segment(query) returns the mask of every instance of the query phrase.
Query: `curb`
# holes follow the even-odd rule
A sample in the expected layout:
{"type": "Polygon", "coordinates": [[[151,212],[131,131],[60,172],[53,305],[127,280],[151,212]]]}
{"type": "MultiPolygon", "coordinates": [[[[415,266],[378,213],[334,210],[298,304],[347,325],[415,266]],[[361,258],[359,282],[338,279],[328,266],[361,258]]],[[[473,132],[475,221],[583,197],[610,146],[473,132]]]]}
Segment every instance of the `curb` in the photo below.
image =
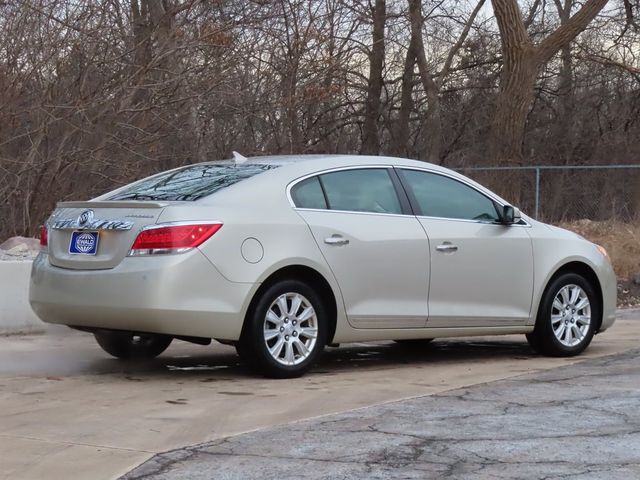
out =
{"type": "Polygon", "coordinates": [[[32,261],[26,260],[11,260],[7,261],[0,261],[0,335],[31,333],[40,333],[46,331],[46,326],[32,311],[28,301],[29,281],[32,261]]]}

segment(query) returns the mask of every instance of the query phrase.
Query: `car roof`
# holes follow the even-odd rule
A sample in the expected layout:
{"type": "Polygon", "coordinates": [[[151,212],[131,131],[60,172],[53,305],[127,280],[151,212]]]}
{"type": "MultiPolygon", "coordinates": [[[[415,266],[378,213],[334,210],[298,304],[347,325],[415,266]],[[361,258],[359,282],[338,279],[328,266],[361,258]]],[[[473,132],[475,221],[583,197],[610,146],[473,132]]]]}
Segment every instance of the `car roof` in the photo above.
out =
{"type": "MultiPolygon", "coordinates": [[[[282,191],[298,179],[330,170],[354,167],[375,166],[411,167],[443,174],[460,180],[473,186],[495,200],[503,204],[509,203],[492,191],[455,171],[427,162],[403,158],[384,156],[356,155],[306,155],[280,155],[247,157],[240,162],[241,165],[248,164],[278,165],[278,168],[271,169],[230,186],[200,200],[203,203],[220,200],[237,200],[253,196],[256,191],[261,191],[261,201],[266,201],[269,196],[282,199],[282,191]]],[[[234,160],[226,160],[222,162],[234,164],[234,160]]]]}
{"type": "Polygon", "coordinates": [[[291,171],[301,171],[305,170],[309,173],[334,168],[354,166],[379,165],[387,165],[426,168],[436,171],[447,172],[453,172],[443,167],[428,162],[388,156],[359,155],[353,154],[300,154],[298,155],[275,155],[247,157],[244,163],[251,164],[265,164],[278,165],[282,167],[290,167],[291,171]]]}

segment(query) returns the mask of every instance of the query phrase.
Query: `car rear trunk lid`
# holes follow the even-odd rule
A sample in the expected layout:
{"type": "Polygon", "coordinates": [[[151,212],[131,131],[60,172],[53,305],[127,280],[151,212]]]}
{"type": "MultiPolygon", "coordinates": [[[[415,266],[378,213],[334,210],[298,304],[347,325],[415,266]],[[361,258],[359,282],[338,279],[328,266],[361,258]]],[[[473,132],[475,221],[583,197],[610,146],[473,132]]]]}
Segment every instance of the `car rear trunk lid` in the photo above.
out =
{"type": "Polygon", "coordinates": [[[168,203],[162,202],[130,201],[89,201],[85,202],[60,202],[47,225],[49,232],[48,240],[49,258],[51,264],[57,267],[80,270],[110,269],[118,265],[127,255],[135,239],[142,228],[155,223],[168,203]],[[84,236],[86,243],[77,243],[78,233],[74,236],[75,232],[97,234],[97,245],[93,245],[94,249],[90,248],[94,235],[84,236]],[[81,253],[86,250],[90,253],[81,253]]]}

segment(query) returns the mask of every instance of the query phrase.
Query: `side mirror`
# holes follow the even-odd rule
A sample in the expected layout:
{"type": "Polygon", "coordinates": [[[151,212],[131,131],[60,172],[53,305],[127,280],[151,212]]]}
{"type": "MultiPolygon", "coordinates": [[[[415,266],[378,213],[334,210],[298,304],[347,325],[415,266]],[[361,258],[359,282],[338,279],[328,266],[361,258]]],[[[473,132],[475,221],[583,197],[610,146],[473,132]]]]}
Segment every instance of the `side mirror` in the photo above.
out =
{"type": "Polygon", "coordinates": [[[521,219],[521,215],[520,210],[516,207],[509,205],[505,205],[503,208],[501,221],[505,224],[514,224],[519,223],[521,219]]]}

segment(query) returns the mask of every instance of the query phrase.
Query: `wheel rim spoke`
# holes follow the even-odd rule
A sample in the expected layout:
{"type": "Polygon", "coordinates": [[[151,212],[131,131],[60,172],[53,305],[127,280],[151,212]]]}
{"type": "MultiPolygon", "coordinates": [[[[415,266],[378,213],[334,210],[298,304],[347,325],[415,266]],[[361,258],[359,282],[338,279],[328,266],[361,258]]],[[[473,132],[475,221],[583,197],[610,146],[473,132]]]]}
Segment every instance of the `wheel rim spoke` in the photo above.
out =
{"type": "Polygon", "coordinates": [[[561,300],[556,297],[553,302],[553,308],[557,310],[558,311],[562,311],[564,307],[564,306],[561,301],[561,300]]]}
{"type": "Polygon", "coordinates": [[[294,342],[294,343],[300,355],[304,356],[304,357],[308,356],[310,352],[303,342],[298,339],[294,342]]]}
{"type": "Polygon", "coordinates": [[[576,310],[580,311],[581,310],[585,308],[589,303],[589,301],[587,297],[585,295],[584,297],[580,299],[580,300],[575,306],[576,310]]]}
{"type": "Polygon", "coordinates": [[[307,328],[301,328],[300,331],[300,335],[306,337],[310,339],[315,339],[317,336],[317,329],[315,328],[305,327],[307,328]]]}
{"type": "Polygon", "coordinates": [[[570,293],[570,298],[569,302],[570,304],[575,305],[575,304],[578,299],[578,298],[582,292],[580,288],[577,287],[573,287],[575,288],[569,289],[570,293]]]}
{"type": "Polygon", "coordinates": [[[281,295],[276,301],[278,307],[280,311],[280,316],[282,316],[286,315],[288,311],[287,304],[287,300],[286,295],[281,295]]]}
{"type": "Polygon", "coordinates": [[[302,303],[302,298],[298,295],[296,295],[293,299],[291,305],[291,307],[289,311],[289,315],[293,317],[295,317],[302,303]]]}
{"type": "Polygon", "coordinates": [[[288,364],[294,364],[295,358],[292,343],[285,343],[285,355],[284,359],[287,363],[288,364]]]}
{"type": "Polygon", "coordinates": [[[579,339],[582,337],[582,333],[580,329],[575,325],[574,325],[570,328],[572,328],[572,333],[574,337],[574,338],[579,339]]]}
{"type": "Polygon", "coordinates": [[[273,347],[269,350],[272,356],[277,359],[280,358],[280,355],[284,346],[285,342],[283,337],[280,337],[276,342],[273,347]]]}
{"type": "Polygon", "coordinates": [[[282,319],[272,310],[271,309],[267,312],[267,316],[266,320],[279,327],[282,323],[282,319]]]}
{"type": "Polygon", "coordinates": [[[552,315],[551,318],[552,325],[555,325],[563,320],[563,316],[561,315],[552,315]]]}
{"type": "Polygon", "coordinates": [[[264,333],[264,337],[266,341],[272,340],[280,335],[280,333],[279,329],[267,330],[265,328],[264,333]]]}
{"type": "Polygon", "coordinates": [[[315,315],[315,311],[314,311],[313,307],[308,307],[303,310],[303,311],[298,318],[299,322],[301,323],[309,319],[313,315],[315,315]]]}
{"type": "Polygon", "coordinates": [[[571,345],[573,341],[573,337],[572,330],[571,328],[565,328],[564,339],[567,344],[567,345],[571,345]]]}
{"type": "Polygon", "coordinates": [[[569,296],[568,286],[565,286],[560,292],[562,299],[563,306],[565,306],[569,304],[570,294],[569,296]]]}
{"type": "Polygon", "coordinates": [[[579,316],[576,318],[576,322],[588,326],[590,323],[590,317],[583,316],[579,316]]]}

